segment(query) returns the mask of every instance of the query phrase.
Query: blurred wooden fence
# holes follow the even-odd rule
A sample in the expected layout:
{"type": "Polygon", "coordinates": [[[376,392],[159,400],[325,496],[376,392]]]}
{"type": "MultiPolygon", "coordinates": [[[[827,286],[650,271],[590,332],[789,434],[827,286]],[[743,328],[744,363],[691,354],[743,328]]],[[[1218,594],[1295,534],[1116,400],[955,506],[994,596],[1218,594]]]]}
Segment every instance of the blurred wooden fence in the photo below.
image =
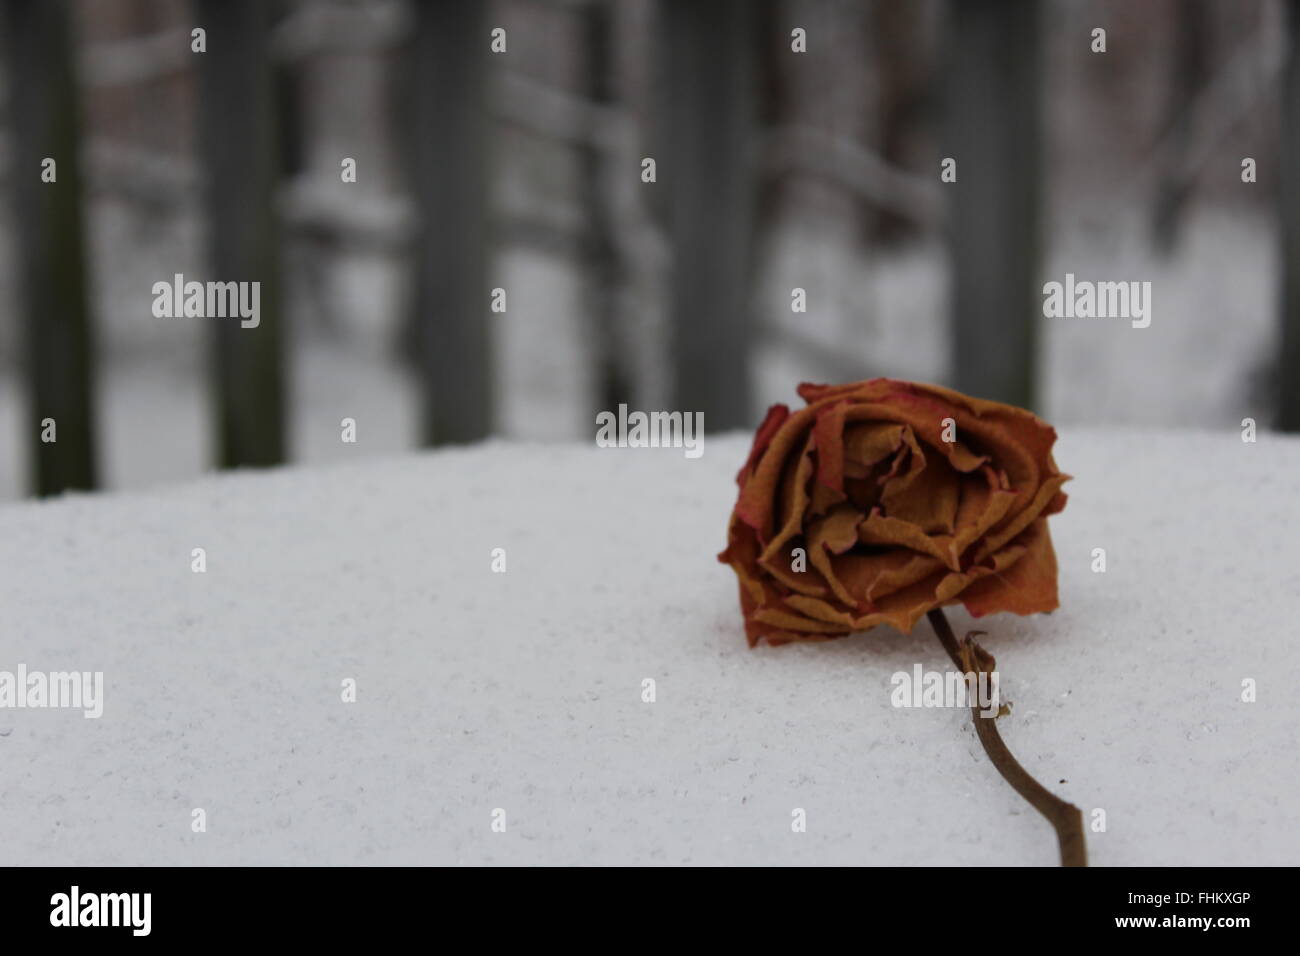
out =
{"type": "MultiPolygon", "coordinates": [[[[627,400],[634,388],[628,341],[619,326],[617,289],[635,267],[666,275],[676,407],[703,412],[711,430],[753,424],[750,347],[766,330],[751,319],[757,195],[762,179],[793,171],[834,184],[856,201],[948,236],[953,278],[951,356],[954,384],[968,391],[1031,406],[1035,399],[1039,190],[1039,26],[1034,6],[979,0],[948,0],[945,17],[951,41],[938,84],[946,103],[934,168],[916,174],[894,166],[865,144],[796,123],[766,126],[757,97],[771,29],[788,38],[790,24],[777,2],[657,0],[656,57],[666,83],[654,139],[622,103],[609,79],[613,32],[607,0],[574,3],[592,77],[584,95],[547,87],[496,65],[489,51],[490,5],[473,0],[409,3],[387,0],[353,10],[304,5],[273,23],[260,0],[193,0],[194,19],[207,30],[207,53],[195,60],[187,29],[97,45],[74,58],[65,0],[0,0],[7,37],[10,162],[6,176],[17,198],[33,487],[40,494],[95,486],[94,325],[86,293],[78,162],[77,84],[126,87],[198,67],[198,125],[203,167],[116,144],[88,143],[90,183],[157,202],[181,201],[203,187],[211,237],[208,263],[214,278],[263,282],[262,319],[256,331],[220,322],[211,342],[215,461],[222,467],[275,464],[286,456],[285,341],[278,278],[278,235],[324,218],[359,241],[414,248],[416,307],[410,344],[422,389],[422,440],[427,444],[474,441],[491,433],[494,419],[487,268],[494,240],[486,204],[492,175],[491,123],[504,123],[574,147],[584,164],[585,256],[592,273],[597,409],[627,400]],[[342,212],[294,207],[281,189],[283,104],[274,71],[335,48],[400,50],[412,191],[395,209],[342,212]],[[649,209],[638,177],[642,155],[659,158],[659,205],[649,209]],[[58,185],[41,183],[36,173],[44,156],[59,157],[58,185]],[[938,157],[958,157],[958,183],[940,186],[938,157]],[[58,443],[41,441],[45,419],[57,420],[58,443]]],[[[1300,261],[1295,190],[1284,176],[1287,295],[1284,354],[1300,356],[1300,261]]],[[[1292,54],[1286,86],[1284,151],[1296,156],[1300,93],[1292,54]]],[[[1289,384],[1282,405],[1284,427],[1300,429],[1300,384],[1289,384]]]]}

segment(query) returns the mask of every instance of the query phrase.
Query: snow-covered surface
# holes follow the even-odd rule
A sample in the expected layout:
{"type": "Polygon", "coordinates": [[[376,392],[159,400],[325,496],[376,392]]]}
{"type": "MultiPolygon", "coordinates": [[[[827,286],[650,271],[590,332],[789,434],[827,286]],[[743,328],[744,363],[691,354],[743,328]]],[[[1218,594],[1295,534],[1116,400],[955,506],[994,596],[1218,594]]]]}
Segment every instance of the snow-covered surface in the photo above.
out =
{"type": "MultiPolygon", "coordinates": [[[[677,451],[507,444],[272,473],[227,475],[155,491],[0,506],[0,670],[103,670],[106,704],[98,721],[67,710],[0,710],[0,847],[8,864],[391,863],[797,863],[1054,864],[1052,831],[997,775],[980,750],[966,710],[892,708],[890,674],[946,661],[924,622],[911,637],[887,630],[820,645],[746,649],[731,570],[716,563],[746,437],[710,437],[699,461],[677,451]],[[190,572],[193,547],[207,549],[207,573],[190,572]],[[507,549],[507,573],[492,573],[492,548],[507,549]],[[807,833],[791,832],[792,809],[807,810],[807,833]],[[191,832],[191,810],[206,810],[207,833],[191,832]],[[341,701],[343,679],[357,680],[357,702],[341,701]],[[656,680],[656,702],[642,702],[642,679],[656,680]],[[506,810],[507,832],[492,832],[493,809],[506,810]]],[[[1013,709],[999,726],[1029,772],[1086,811],[1105,809],[1107,832],[1088,834],[1094,864],[1300,863],[1299,620],[1300,616],[1300,441],[1265,433],[1248,445],[1235,433],[1068,430],[1057,447],[1060,467],[1075,475],[1069,508],[1051,521],[1061,567],[1062,610],[1050,616],[983,620],[1013,709]],[[1258,681],[1258,702],[1240,701],[1242,679],[1258,681]],[[1096,547],[1107,549],[1107,573],[1091,571],[1096,547]]]]}

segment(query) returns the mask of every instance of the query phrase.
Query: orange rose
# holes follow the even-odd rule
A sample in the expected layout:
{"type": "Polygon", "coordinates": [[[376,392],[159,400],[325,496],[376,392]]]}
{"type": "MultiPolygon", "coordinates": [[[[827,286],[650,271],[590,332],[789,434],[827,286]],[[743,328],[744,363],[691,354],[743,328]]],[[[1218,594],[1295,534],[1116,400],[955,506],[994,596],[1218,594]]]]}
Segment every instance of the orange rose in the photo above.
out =
{"type": "Polygon", "coordinates": [[[976,617],[1002,611],[1028,615],[1057,608],[1057,564],[1045,518],[1064,509],[1066,475],[1059,473],[1051,453],[1056,431],[1028,411],[930,385],[877,379],[843,386],[800,385],[806,407],[792,414],[784,404],[770,408],[737,479],[741,491],[729,524],[728,545],[718,560],[730,564],[739,578],[741,604],[749,645],[838,637],[887,623],[907,633],[928,610],[961,602],[976,617]]]}

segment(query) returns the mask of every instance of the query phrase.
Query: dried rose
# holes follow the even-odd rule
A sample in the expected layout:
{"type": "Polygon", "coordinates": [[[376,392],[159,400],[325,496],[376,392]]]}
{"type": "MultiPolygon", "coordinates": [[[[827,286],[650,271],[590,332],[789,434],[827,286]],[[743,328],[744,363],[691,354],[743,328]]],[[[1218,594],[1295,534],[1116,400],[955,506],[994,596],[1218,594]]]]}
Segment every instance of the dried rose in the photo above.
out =
{"type": "Polygon", "coordinates": [[[773,644],[838,637],[886,623],[906,632],[931,609],[961,603],[976,617],[1002,611],[1028,615],[1057,608],[1057,565],[1045,517],[1065,507],[1064,481],[1052,457],[1055,430],[1026,410],[930,385],[877,379],[841,386],[802,385],[798,390],[807,407],[793,413],[783,404],[770,408],[737,479],[741,490],[729,524],[727,548],[718,558],[736,571],[747,636],[751,646],[764,639],[773,644]]]}

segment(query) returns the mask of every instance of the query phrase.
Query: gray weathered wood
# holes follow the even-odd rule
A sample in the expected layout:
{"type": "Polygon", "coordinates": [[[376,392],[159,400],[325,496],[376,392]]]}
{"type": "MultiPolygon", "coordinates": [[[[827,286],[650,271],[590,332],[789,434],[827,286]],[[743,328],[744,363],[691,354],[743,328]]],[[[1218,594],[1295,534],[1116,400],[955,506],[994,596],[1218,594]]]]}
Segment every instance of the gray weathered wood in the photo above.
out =
{"type": "Polygon", "coordinates": [[[274,193],[279,166],[267,5],[259,0],[195,0],[196,25],[206,29],[207,52],[194,54],[200,82],[199,147],[207,175],[205,198],[209,233],[208,273],[200,281],[260,282],[260,322],[256,328],[243,328],[238,318],[206,318],[210,326],[218,464],[222,467],[271,466],[286,460],[285,416],[286,408],[278,217],[275,212],[274,193]]]}
{"type": "Polygon", "coordinates": [[[1277,360],[1278,404],[1276,427],[1288,432],[1300,432],[1300,185],[1294,172],[1300,169],[1300,2],[1292,1],[1286,9],[1290,42],[1282,83],[1282,114],[1280,126],[1280,151],[1277,180],[1278,184],[1283,285],[1280,338],[1277,360]]]}
{"type": "Polygon", "coordinates": [[[754,329],[750,301],[756,197],[754,131],[759,92],[757,82],[758,46],[754,31],[756,7],[747,0],[664,0],[662,50],[666,98],[663,107],[664,148],[657,157],[658,182],[645,188],[667,190],[673,254],[673,285],[671,296],[675,409],[703,413],[706,428],[712,431],[752,425],[754,416],[749,358],[754,329]]]}
{"type": "Polygon", "coordinates": [[[92,489],[96,483],[96,450],[93,389],[94,336],[88,299],[78,152],[78,107],[67,3],[62,0],[5,0],[3,6],[12,137],[10,175],[16,201],[15,246],[20,281],[27,396],[24,429],[28,436],[33,490],[42,496],[68,489],[92,489]],[[56,161],[57,181],[49,184],[41,180],[42,162],[48,156],[56,161]],[[57,441],[42,442],[43,419],[55,419],[57,441]]]}
{"type": "MultiPolygon", "coordinates": [[[[491,37],[486,5],[478,0],[443,0],[413,4],[415,25],[410,47],[405,98],[399,121],[408,127],[411,185],[421,222],[415,257],[415,316],[413,326],[417,366],[422,388],[422,439],[425,444],[470,442],[490,435],[494,420],[488,255],[487,200],[490,158],[487,71],[491,37]]],[[[508,43],[526,42],[524,37],[511,36],[508,43]]]]}
{"type": "MultiPolygon", "coordinates": [[[[582,199],[585,210],[584,256],[586,267],[586,298],[593,341],[591,351],[595,365],[594,412],[615,409],[620,403],[632,403],[632,356],[628,354],[629,341],[620,304],[624,273],[615,232],[618,227],[611,177],[626,174],[626,170],[610,170],[615,159],[594,134],[581,149],[582,199]]],[[[615,102],[614,65],[614,10],[609,0],[593,0],[579,12],[585,59],[586,84],[591,102],[608,109],[615,102]]]]}
{"type": "Polygon", "coordinates": [[[1038,331],[1042,313],[1041,284],[1038,273],[1040,158],[1040,5],[999,0],[951,0],[948,6],[948,42],[943,131],[939,155],[957,160],[957,182],[944,185],[951,202],[951,381],[957,389],[978,396],[1032,408],[1035,402],[1038,331]]]}
{"type": "Polygon", "coordinates": [[[1170,86],[1165,107],[1166,121],[1160,144],[1164,147],[1162,175],[1155,187],[1151,215],[1151,232],[1155,248],[1162,254],[1170,254],[1178,243],[1194,191],[1198,166],[1187,161],[1194,145],[1193,126],[1197,96],[1206,84],[1211,59],[1212,11],[1209,0],[1184,0],[1171,11],[1176,26],[1174,48],[1170,60],[1170,86]]]}

